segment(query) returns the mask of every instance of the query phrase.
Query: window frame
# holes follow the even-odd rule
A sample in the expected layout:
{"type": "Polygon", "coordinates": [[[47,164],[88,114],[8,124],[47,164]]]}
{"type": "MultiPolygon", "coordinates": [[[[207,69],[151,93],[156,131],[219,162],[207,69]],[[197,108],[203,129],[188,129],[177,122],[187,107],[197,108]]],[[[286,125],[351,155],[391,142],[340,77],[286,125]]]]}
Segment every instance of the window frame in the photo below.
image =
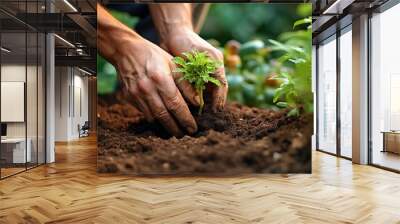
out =
{"type": "MultiPolygon", "coordinates": [[[[340,51],[340,37],[348,32],[352,32],[351,25],[352,27],[352,22],[348,22],[348,17],[343,18],[346,24],[342,27],[340,27],[335,24],[333,25],[337,28],[336,32],[330,35],[325,38],[318,41],[315,48],[316,50],[315,54],[316,56],[316,70],[315,68],[316,76],[316,100],[315,98],[316,106],[316,151],[322,152],[328,154],[351,161],[353,158],[342,155],[341,150],[341,133],[340,102],[341,104],[340,93],[341,69],[340,62],[341,58],[340,51]],[[318,49],[322,43],[330,42],[331,41],[336,41],[336,77],[336,149],[335,153],[330,152],[320,148],[319,145],[319,132],[320,134],[319,125],[320,120],[319,115],[319,111],[320,107],[319,96],[320,79],[319,70],[319,58],[320,58],[318,49]],[[335,36],[335,38],[331,37],[335,36]]],[[[338,23],[342,22],[339,19],[338,23]]]]}

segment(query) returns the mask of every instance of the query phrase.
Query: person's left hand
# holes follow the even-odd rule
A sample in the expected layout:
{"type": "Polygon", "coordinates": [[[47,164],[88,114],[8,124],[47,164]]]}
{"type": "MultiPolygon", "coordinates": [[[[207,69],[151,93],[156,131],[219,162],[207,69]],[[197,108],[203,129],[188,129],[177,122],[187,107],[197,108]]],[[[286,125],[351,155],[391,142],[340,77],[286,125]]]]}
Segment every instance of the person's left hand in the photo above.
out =
{"type": "Polygon", "coordinates": [[[220,62],[222,66],[213,74],[213,77],[219,80],[221,84],[220,86],[212,86],[212,106],[213,110],[222,110],[226,102],[228,87],[227,81],[225,75],[225,70],[223,66],[223,56],[222,52],[214,47],[202,38],[192,30],[186,28],[182,28],[173,31],[166,38],[161,41],[161,46],[175,56],[182,56],[182,53],[189,52],[195,50],[203,52],[207,52],[210,57],[220,62]]]}

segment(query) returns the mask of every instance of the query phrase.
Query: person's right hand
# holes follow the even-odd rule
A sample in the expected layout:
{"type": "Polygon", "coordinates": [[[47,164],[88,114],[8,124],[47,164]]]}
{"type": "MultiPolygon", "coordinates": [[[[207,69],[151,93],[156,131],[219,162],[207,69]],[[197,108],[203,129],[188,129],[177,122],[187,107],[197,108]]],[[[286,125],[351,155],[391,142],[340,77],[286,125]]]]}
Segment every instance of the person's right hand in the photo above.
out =
{"type": "MultiPolygon", "coordinates": [[[[188,107],[174,81],[173,73],[174,67],[172,60],[172,56],[157,46],[142,38],[137,38],[130,40],[127,38],[123,45],[117,48],[117,52],[112,58],[119,75],[123,82],[125,88],[129,92],[137,106],[145,116],[148,121],[158,120],[171,134],[179,137],[183,135],[181,128],[192,134],[197,131],[197,125],[188,107]]],[[[199,98],[194,89],[188,82],[179,82],[175,76],[177,85],[189,102],[195,105],[199,105],[199,98]]]]}

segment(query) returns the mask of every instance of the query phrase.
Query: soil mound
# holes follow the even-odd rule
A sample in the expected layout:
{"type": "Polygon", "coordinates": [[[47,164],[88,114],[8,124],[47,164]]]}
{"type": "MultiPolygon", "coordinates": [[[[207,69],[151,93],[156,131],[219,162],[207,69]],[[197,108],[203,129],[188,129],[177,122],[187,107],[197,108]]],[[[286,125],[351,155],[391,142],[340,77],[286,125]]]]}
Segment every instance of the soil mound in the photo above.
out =
{"type": "Polygon", "coordinates": [[[214,113],[206,109],[202,115],[195,117],[198,124],[199,130],[194,136],[185,136],[179,139],[169,136],[158,123],[150,124],[144,121],[143,116],[132,106],[128,103],[114,103],[110,105],[109,101],[102,101],[99,105],[98,156],[98,171],[103,172],[118,172],[137,175],[168,174],[191,175],[195,174],[230,175],[248,173],[311,173],[311,151],[312,115],[303,115],[297,118],[287,117],[285,111],[276,111],[249,107],[233,103],[227,105],[224,111],[214,113]]]}

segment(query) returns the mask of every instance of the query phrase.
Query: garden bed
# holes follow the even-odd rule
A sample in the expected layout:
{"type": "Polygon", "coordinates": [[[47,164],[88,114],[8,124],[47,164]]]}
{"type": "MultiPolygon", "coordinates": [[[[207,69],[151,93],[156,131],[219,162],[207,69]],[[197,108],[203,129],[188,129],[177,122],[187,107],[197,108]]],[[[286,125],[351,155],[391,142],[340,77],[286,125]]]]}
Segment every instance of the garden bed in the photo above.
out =
{"type": "Polygon", "coordinates": [[[199,130],[195,135],[181,138],[170,137],[160,125],[147,123],[138,111],[127,102],[120,102],[118,96],[114,102],[100,100],[99,107],[98,154],[98,171],[140,175],[153,174],[177,174],[181,175],[196,174],[227,174],[258,173],[311,173],[311,151],[312,115],[296,117],[286,117],[286,111],[275,111],[248,107],[233,103],[228,104],[224,111],[213,113],[206,108],[202,116],[195,117],[198,124],[199,130]]]}

